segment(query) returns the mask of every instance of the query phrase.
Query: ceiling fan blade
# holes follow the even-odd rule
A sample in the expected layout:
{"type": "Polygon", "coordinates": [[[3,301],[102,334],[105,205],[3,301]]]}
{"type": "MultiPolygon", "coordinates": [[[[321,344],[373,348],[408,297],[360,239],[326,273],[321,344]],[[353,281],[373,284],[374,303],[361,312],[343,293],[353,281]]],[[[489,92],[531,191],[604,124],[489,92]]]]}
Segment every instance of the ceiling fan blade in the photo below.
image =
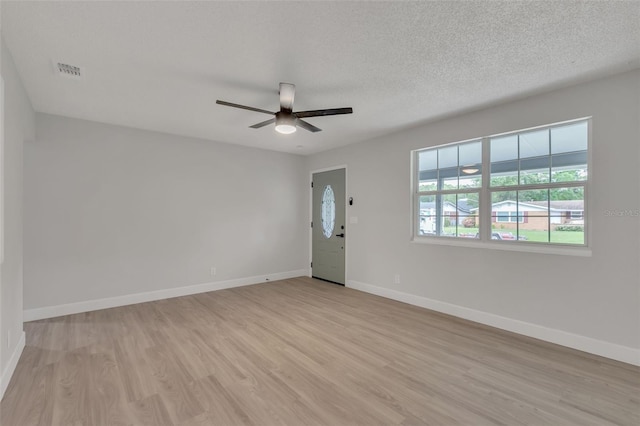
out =
{"type": "Polygon", "coordinates": [[[219,100],[216,100],[216,104],[238,108],[252,111],[259,112],[267,114],[273,115],[276,113],[269,111],[253,107],[246,106],[219,100]]]}
{"type": "Polygon", "coordinates": [[[321,129],[312,125],[304,120],[298,119],[297,122],[297,126],[309,131],[314,132],[314,133],[317,132],[321,131],[321,129]]]}
{"type": "Polygon", "coordinates": [[[275,123],[276,119],[274,118],[255,124],[249,127],[255,129],[263,127],[267,125],[275,123]]]}
{"type": "Polygon", "coordinates": [[[345,114],[351,114],[353,111],[351,107],[346,108],[324,109],[320,110],[304,111],[298,112],[294,112],[294,115],[300,118],[312,117],[319,116],[325,116],[345,114]]]}
{"type": "Polygon", "coordinates": [[[292,111],[295,93],[295,85],[288,83],[283,83],[281,82],[279,87],[280,103],[281,111],[285,111],[290,112],[292,111]]]}

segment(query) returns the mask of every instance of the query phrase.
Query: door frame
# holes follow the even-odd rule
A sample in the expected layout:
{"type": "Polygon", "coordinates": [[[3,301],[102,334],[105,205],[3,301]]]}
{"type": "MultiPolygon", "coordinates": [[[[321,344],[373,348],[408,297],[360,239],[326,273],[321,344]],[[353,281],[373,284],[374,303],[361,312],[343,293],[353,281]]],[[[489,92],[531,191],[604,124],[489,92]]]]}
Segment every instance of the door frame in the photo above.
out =
{"type": "Polygon", "coordinates": [[[308,254],[308,276],[312,277],[312,270],[311,266],[313,249],[313,238],[311,224],[313,217],[313,189],[311,185],[313,181],[313,174],[342,169],[345,170],[345,246],[345,287],[348,287],[348,259],[349,245],[347,241],[349,238],[350,233],[349,226],[349,219],[347,210],[349,197],[348,194],[348,168],[346,164],[343,164],[319,169],[311,170],[309,174],[308,188],[309,200],[309,212],[308,221],[309,225],[308,232],[309,237],[308,254]]]}

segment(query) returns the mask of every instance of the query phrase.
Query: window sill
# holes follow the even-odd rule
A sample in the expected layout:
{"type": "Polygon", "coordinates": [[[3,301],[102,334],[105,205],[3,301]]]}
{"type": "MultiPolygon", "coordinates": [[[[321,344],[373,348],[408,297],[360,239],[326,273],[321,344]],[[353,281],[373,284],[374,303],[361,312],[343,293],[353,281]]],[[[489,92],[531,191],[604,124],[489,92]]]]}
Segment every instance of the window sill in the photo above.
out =
{"type": "Polygon", "coordinates": [[[558,255],[564,255],[584,257],[592,257],[592,250],[588,247],[564,245],[554,245],[541,243],[521,242],[498,242],[500,241],[485,242],[474,239],[470,239],[446,237],[434,237],[414,236],[411,241],[412,243],[434,245],[441,245],[462,247],[484,249],[511,251],[558,255]]]}

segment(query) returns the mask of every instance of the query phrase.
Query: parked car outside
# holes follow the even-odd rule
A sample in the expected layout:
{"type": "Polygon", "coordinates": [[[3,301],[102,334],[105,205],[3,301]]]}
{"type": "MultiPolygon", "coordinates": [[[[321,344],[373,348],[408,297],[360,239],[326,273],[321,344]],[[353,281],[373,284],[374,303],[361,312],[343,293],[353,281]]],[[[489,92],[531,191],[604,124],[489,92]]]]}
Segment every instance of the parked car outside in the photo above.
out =
{"type": "Polygon", "coordinates": [[[522,236],[517,237],[511,232],[492,232],[491,239],[494,240],[527,240],[527,236],[522,236]]]}

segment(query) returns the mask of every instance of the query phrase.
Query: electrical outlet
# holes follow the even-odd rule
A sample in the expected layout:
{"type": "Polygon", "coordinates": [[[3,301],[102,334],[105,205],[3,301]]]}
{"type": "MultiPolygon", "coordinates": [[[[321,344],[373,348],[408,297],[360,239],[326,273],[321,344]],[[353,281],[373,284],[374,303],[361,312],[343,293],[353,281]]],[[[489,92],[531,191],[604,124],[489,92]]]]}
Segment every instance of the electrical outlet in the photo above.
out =
{"type": "Polygon", "coordinates": [[[210,268],[210,275],[212,276],[216,276],[217,274],[217,268],[214,266],[210,268]]]}
{"type": "Polygon", "coordinates": [[[394,279],[394,284],[400,284],[400,276],[399,274],[395,274],[394,279]]]}

